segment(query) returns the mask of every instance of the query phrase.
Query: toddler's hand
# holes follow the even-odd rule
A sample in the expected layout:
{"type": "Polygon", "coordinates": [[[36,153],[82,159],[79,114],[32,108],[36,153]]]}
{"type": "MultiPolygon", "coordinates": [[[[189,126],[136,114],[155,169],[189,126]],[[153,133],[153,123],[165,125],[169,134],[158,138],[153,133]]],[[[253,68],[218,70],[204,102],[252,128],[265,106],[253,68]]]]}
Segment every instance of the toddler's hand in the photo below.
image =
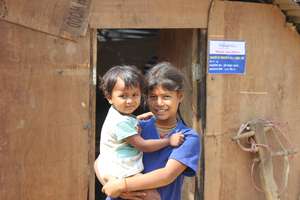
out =
{"type": "Polygon", "coordinates": [[[136,117],[138,120],[145,120],[150,119],[153,115],[153,113],[152,112],[149,112],[141,114],[136,117]]]}
{"type": "Polygon", "coordinates": [[[138,134],[141,134],[142,129],[141,128],[138,124],[136,127],[135,127],[138,134]]]}
{"type": "Polygon", "coordinates": [[[180,132],[176,133],[174,133],[174,134],[170,136],[169,141],[170,139],[170,145],[174,147],[176,147],[180,145],[184,142],[184,135],[180,132]]]}

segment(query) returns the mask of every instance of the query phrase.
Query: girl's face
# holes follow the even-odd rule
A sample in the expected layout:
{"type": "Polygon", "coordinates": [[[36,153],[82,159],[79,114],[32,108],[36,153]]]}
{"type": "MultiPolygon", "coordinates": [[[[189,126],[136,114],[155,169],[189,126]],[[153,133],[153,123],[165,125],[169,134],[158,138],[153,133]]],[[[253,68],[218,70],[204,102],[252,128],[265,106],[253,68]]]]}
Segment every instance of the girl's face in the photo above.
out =
{"type": "Polygon", "coordinates": [[[124,114],[130,114],[132,113],[139,107],[141,99],[141,94],[140,87],[125,87],[125,83],[122,79],[118,78],[116,83],[112,91],[111,96],[106,97],[108,98],[109,103],[113,105],[115,109],[124,114]]]}
{"type": "Polygon", "coordinates": [[[167,125],[173,123],[175,119],[176,121],[178,107],[183,98],[183,93],[178,91],[172,91],[165,89],[164,88],[160,86],[156,86],[153,90],[149,92],[148,97],[148,103],[150,111],[156,116],[157,122],[161,124],[162,125],[167,125]]]}

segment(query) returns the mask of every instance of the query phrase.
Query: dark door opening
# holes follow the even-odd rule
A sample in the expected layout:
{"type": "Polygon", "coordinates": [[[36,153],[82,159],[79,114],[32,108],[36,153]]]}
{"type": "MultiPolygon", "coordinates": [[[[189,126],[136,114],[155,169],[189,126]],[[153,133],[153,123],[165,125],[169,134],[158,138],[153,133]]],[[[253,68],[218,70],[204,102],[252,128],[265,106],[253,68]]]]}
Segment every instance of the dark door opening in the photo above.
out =
{"type": "MultiPolygon", "coordinates": [[[[97,32],[97,69],[97,77],[101,76],[110,68],[116,65],[134,65],[140,69],[143,73],[157,62],[159,41],[159,30],[147,29],[148,30],[138,29],[102,29],[97,32]]],[[[104,121],[110,105],[98,88],[99,84],[97,80],[96,97],[96,149],[95,156],[98,157],[99,151],[100,134],[102,125],[104,121]]],[[[105,195],[101,193],[102,186],[96,178],[95,185],[95,199],[100,200],[105,199],[105,195]]],[[[140,107],[135,114],[141,113],[146,110],[144,107],[140,107]]]]}

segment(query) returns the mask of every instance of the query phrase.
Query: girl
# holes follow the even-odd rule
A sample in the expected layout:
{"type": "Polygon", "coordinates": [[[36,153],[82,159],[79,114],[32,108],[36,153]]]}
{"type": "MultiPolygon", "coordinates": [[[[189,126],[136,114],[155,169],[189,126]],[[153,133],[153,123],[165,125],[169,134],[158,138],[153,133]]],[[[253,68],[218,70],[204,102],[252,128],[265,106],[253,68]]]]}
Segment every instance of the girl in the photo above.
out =
{"type": "Polygon", "coordinates": [[[200,142],[199,135],[192,129],[187,127],[178,114],[179,106],[183,99],[183,87],[184,79],[182,74],[174,67],[169,63],[164,62],[158,64],[150,70],[147,76],[147,92],[149,109],[155,116],[140,123],[142,130],[141,134],[144,139],[156,139],[168,137],[177,132],[183,132],[185,140],[183,144],[175,148],[169,146],[158,151],[150,153],[145,153],[143,157],[144,169],[144,174],[132,177],[109,181],[102,189],[109,197],[117,197],[125,193],[149,189],[158,188],[159,193],[162,200],[180,200],[181,196],[181,189],[184,176],[194,176],[197,171],[198,163],[200,152],[200,142]]]}
{"type": "Polygon", "coordinates": [[[138,120],[131,114],[140,106],[141,96],[141,91],[143,87],[143,78],[138,69],[132,66],[115,66],[108,71],[103,77],[101,85],[101,88],[106,98],[111,105],[101,130],[100,153],[98,159],[100,162],[96,167],[100,174],[100,182],[104,185],[106,181],[110,180],[113,178],[123,178],[135,175],[143,171],[142,152],[150,152],[158,150],[169,145],[174,146],[180,145],[183,141],[183,136],[181,133],[175,134],[169,137],[145,140],[140,135],[138,132],[138,120]]]}

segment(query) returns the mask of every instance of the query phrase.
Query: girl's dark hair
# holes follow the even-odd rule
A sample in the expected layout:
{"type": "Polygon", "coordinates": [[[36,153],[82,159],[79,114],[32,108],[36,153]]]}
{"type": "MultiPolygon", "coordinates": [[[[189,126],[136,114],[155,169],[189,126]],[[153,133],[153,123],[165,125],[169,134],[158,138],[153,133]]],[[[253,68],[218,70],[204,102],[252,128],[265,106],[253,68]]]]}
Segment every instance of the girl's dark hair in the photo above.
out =
{"type": "Polygon", "coordinates": [[[113,89],[116,83],[118,78],[122,79],[124,81],[126,89],[128,87],[139,87],[142,93],[145,85],[143,76],[138,68],[134,66],[130,66],[124,65],[122,66],[115,66],[111,68],[106,72],[102,78],[100,76],[100,83],[99,88],[101,89],[105,96],[111,96],[112,92],[113,89]]]}
{"type": "MultiPolygon", "coordinates": [[[[183,74],[169,62],[162,62],[160,63],[159,63],[149,70],[146,76],[147,84],[147,93],[151,92],[156,86],[160,86],[165,89],[171,91],[183,91],[185,79],[183,74]]],[[[177,112],[183,123],[186,124],[181,114],[179,108],[177,112]]]]}
{"type": "Polygon", "coordinates": [[[163,62],[159,63],[149,70],[146,76],[147,84],[147,93],[148,93],[153,90],[156,86],[161,86],[166,89],[172,91],[182,91],[184,87],[184,77],[182,73],[170,63],[168,62],[163,62]]]}

